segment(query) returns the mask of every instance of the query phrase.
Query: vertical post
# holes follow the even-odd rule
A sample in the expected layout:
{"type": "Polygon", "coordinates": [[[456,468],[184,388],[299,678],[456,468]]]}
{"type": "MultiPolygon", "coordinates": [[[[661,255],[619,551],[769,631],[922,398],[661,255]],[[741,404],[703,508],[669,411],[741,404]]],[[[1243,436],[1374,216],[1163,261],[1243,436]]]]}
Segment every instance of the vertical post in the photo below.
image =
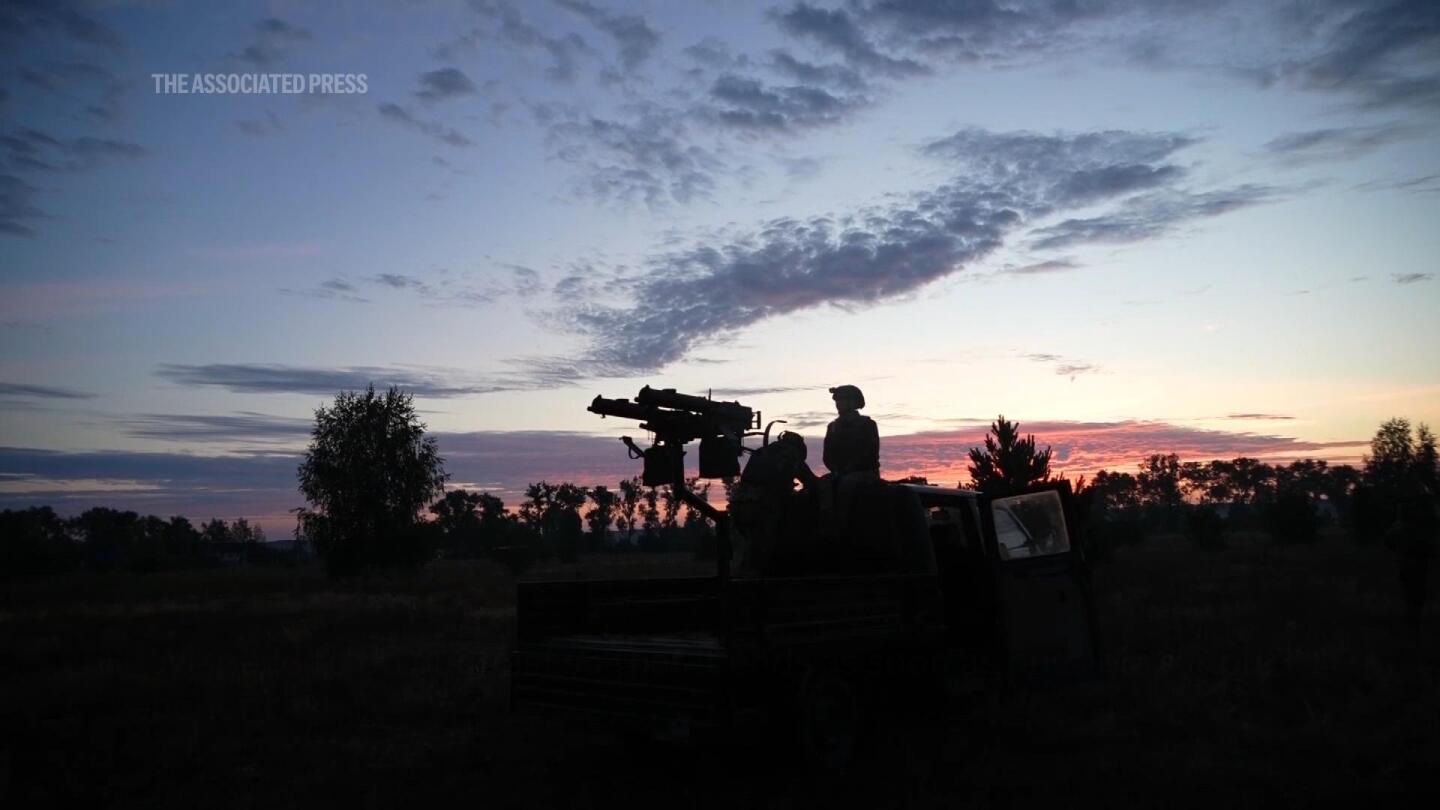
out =
{"type": "Polygon", "coordinates": [[[671,487],[681,500],[713,522],[715,526],[716,538],[717,576],[722,588],[730,577],[731,547],[728,511],[719,510],[690,491],[685,485],[682,475],[671,487]]]}

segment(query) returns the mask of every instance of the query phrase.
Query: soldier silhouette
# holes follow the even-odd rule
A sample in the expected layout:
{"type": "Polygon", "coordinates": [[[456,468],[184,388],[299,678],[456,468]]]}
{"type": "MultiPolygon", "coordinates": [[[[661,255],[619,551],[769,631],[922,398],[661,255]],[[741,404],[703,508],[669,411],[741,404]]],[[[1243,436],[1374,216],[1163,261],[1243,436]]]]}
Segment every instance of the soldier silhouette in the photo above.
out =
{"type": "Polygon", "coordinates": [[[775,440],[752,452],[733,495],[730,511],[746,543],[741,558],[741,570],[766,574],[794,574],[807,552],[801,529],[806,522],[799,513],[813,498],[817,477],[807,464],[807,450],[803,437],[796,433],[787,431],[781,433],[775,440]],[[797,479],[804,487],[803,494],[793,491],[797,479]]]}
{"type": "Polygon", "coordinates": [[[863,392],[856,386],[848,384],[830,388],[838,416],[829,423],[823,445],[823,461],[829,472],[826,485],[821,492],[821,507],[833,531],[841,534],[847,529],[852,505],[859,490],[866,485],[879,481],[879,439],[877,426],[873,419],[858,412],[866,406],[863,392]]]}

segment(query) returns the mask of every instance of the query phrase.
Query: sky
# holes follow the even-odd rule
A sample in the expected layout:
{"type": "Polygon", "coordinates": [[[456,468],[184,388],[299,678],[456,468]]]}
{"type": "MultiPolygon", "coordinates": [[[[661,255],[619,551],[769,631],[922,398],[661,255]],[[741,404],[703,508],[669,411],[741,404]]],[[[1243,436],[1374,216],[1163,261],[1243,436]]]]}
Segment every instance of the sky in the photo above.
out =
{"type": "Polygon", "coordinates": [[[491,489],[513,502],[530,480],[610,484],[637,472],[616,439],[635,428],[585,412],[594,395],[629,397],[646,384],[741,401],[803,433],[818,452],[834,384],[859,384],[881,429],[883,474],[963,481],[966,452],[1001,413],[1054,449],[1057,472],[1132,469],[1144,457],[1359,460],[1378,424],[1393,416],[1440,424],[1440,5],[1431,0],[1278,2],[1207,0],[855,0],[833,3],[534,0],[225,3],[7,0],[0,16],[0,507],[52,504],[66,514],[99,504],[196,518],[248,516],[275,533],[293,527],[295,474],[315,412],[342,390],[397,385],[412,393],[456,487],[491,489]]]}

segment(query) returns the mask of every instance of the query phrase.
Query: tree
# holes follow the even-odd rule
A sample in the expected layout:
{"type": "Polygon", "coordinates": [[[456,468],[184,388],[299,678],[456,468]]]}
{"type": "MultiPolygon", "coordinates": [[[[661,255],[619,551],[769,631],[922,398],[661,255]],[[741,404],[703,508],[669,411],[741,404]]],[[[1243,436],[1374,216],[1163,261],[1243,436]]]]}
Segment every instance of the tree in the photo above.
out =
{"type": "Polygon", "coordinates": [[[243,516],[236,519],[230,527],[230,540],[237,543],[252,544],[264,543],[266,539],[262,526],[252,526],[243,516]]]}
{"type": "Polygon", "coordinates": [[[643,527],[645,531],[644,541],[652,547],[658,538],[661,522],[661,515],[659,505],[659,495],[657,489],[653,487],[648,487],[641,493],[641,514],[643,521],[643,527]]]}
{"type": "Polygon", "coordinates": [[[989,494],[1004,494],[1017,491],[1035,483],[1047,480],[1052,450],[1048,446],[1043,452],[1037,452],[1033,434],[1020,439],[1019,424],[1007,421],[1002,413],[992,425],[985,438],[984,449],[971,448],[969,452],[970,464],[967,470],[975,487],[989,494]]]}
{"type": "Polygon", "coordinates": [[[1440,487],[1436,484],[1440,471],[1437,467],[1436,438],[1427,425],[1419,424],[1412,435],[1411,423],[1405,418],[1393,418],[1381,424],[1371,443],[1371,453],[1365,457],[1362,471],[1369,531],[1384,532],[1400,517],[1407,504],[1429,501],[1440,495],[1440,487]]]}
{"type": "Polygon", "coordinates": [[[48,506],[15,511],[6,509],[0,515],[0,580],[15,576],[57,573],[75,568],[79,563],[79,548],[67,529],[66,523],[48,506]]]}
{"type": "Polygon", "coordinates": [[[486,494],[462,489],[447,491],[442,498],[430,506],[429,511],[435,515],[435,523],[444,538],[448,554],[455,557],[471,557],[482,551],[482,534],[481,506],[486,494]]]}
{"type": "Polygon", "coordinates": [[[1274,468],[1256,459],[1244,457],[1240,457],[1231,461],[1225,469],[1228,474],[1228,488],[1234,502],[1255,505],[1266,499],[1272,487],[1274,479],[1274,468]]]}
{"type": "Polygon", "coordinates": [[[1202,503],[1207,503],[1212,500],[1211,495],[1214,490],[1215,468],[1212,462],[1185,462],[1179,465],[1179,478],[1184,495],[1202,503]]]}
{"type": "Polygon", "coordinates": [[[554,504],[554,499],[558,486],[542,481],[528,484],[525,493],[526,500],[519,506],[519,518],[521,523],[528,528],[537,532],[541,531],[546,517],[554,504]]]}
{"type": "Polygon", "coordinates": [[[1183,501],[1180,486],[1180,464],[1177,454],[1153,454],[1140,464],[1136,480],[1139,497],[1144,505],[1162,508],[1171,508],[1179,505],[1183,501]]]}
{"type": "Polygon", "coordinates": [[[1133,510],[1139,506],[1139,499],[1137,483],[1134,475],[1127,473],[1112,473],[1102,469],[1097,473],[1088,489],[1093,491],[1094,506],[1098,511],[1107,512],[1133,510]]]}
{"type": "Polygon", "coordinates": [[[631,541],[636,525],[636,515],[643,489],[642,479],[638,477],[619,481],[620,498],[617,525],[624,532],[627,544],[631,541]]]}
{"type": "Polygon", "coordinates": [[[597,485],[587,493],[594,506],[585,513],[585,519],[591,535],[591,547],[597,549],[604,547],[608,543],[607,532],[616,519],[619,511],[619,500],[616,493],[603,485],[597,485]]]}
{"type": "Polygon", "coordinates": [[[391,386],[382,396],[371,385],[364,393],[341,392],[332,406],[317,408],[311,442],[298,472],[300,490],[310,505],[299,512],[300,522],[333,576],[354,573],[371,566],[415,565],[422,562],[427,552],[418,523],[421,510],[441,493],[447,476],[435,440],[425,436],[425,426],[416,415],[412,397],[391,386]]]}
{"type": "Polygon", "coordinates": [[[225,543],[230,541],[231,536],[228,524],[223,519],[214,518],[202,525],[201,536],[204,541],[212,543],[225,543]]]}
{"type": "Polygon", "coordinates": [[[665,529],[672,529],[679,527],[679,518],[683,502],[678,494],[674,490],[673,484],[665,487],[661,494],[662,506],[661,527],[665,529]]]}

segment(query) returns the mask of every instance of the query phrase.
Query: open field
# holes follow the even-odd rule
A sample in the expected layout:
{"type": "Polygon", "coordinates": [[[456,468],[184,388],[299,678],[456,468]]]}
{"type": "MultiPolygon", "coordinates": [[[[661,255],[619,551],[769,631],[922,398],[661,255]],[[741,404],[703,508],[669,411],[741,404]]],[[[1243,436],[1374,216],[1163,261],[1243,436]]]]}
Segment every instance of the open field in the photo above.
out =
{"type": "MultiPolygon", "coordinates": [[[[0,771],[11,807],[50,805],[67,798],[93,806],[181,807],[470,806],[591,806],[600,796],[628,793],[664,806],[725,806],[748,795],[741,774],[695,754],[626,750],[602,733],[508,715],[505,688],[513,615],[513,578],[496,564],[452,562],[433,565],[418,576],[332,585],[310,569],[243,569],[148,575],[78,575],[4,585],[0,593],[0,771]]],[[[1122,551],[1094,574],[1110,677],[1104,686],[1014,699],[951,722],[942,764],[925,785],[936,804],[982,807],[1151,806],[1301,806],[1358,794],[1440,793],[1432,764],[1440,761],[1440,612],[1432,600],[1421,640],[1402,631],[1394,561],[1383,548],[1358,548],[1335,536],[1311,548],[1268,549],[1256,538],[1232,538],[1232,549],[1210,556],[1164,536],[1122,551]]],[[[630,576],[711,570],[685,556],[601,556],[532,571],[530,577],[630,576]]]]}

